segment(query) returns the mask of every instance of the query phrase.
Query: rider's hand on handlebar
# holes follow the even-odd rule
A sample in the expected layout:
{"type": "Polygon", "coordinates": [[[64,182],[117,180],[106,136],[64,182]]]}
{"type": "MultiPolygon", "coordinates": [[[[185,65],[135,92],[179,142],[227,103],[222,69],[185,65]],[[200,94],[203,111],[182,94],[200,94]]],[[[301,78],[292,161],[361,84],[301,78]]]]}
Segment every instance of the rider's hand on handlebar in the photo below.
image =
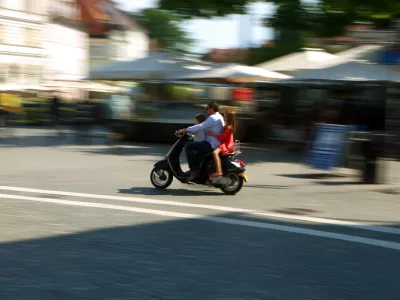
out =
{"type": "Polygon", "coordinates": [[[179,131],[178,129],[178,134],[181,135],[183,135],[187,133],[188,131],[185,129],[180,129],[179,131]]]}

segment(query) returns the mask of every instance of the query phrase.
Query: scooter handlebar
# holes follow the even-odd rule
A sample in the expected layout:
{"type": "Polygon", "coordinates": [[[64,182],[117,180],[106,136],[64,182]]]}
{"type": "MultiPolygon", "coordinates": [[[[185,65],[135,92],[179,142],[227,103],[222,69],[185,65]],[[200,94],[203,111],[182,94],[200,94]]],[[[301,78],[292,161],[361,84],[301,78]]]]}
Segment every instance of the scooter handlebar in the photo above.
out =
{"type": "Polygon", "coordinates": [[[176,130],[174,134],[174,135],[179,138],[183,135],[179,134],[179,130],[176,130]]]}
{"type": "MultiPolygon", "coordinates": [[[[176,137],[181,138],[183,136],[185,135],[180,134],[179,135],[179,130],[176,130],[174,134],[176,137]]],[[[192,134],[188,133],[186,135],[189,135],[187,136],[192,137],[192,134]]]]}

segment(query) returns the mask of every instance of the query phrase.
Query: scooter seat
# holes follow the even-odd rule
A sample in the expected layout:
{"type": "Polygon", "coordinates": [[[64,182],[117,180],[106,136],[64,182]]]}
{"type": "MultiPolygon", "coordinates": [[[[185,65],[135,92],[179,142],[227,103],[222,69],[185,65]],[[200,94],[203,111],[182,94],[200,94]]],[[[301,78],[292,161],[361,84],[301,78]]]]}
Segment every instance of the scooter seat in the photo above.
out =
{"type": "MultiPolygon", "coordinates": [[[[235,152],[231,152],[224,154],[220,154],[220,157],[229,157],[235,155],[235,152]]],[[[209,153],[205,155],[204,154],[201,158],[202,160],[208,157],[211,157],[212,156],[212,152],[210,153],[209,153]]]]}
{"type": "Polygon", "coordinates": [[[236,153],[234,152],[230,152],[225,154],[220,154],[220,156],[228,156],[226,157],[232,156],[236,153]]]}
{"type": "Polygon", "coordinates": [[[207,157],[212,156],[212,152],[206,154],[201,156],[202,159],[207,157]]]}

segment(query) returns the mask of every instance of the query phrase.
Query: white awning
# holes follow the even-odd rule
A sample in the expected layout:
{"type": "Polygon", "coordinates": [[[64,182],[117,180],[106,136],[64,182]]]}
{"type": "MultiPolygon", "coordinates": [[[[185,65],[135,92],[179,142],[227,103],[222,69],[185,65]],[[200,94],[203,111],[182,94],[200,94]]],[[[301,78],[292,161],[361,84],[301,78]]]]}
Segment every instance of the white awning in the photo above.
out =
{"type": "Polygon", "coordinates": [[[366,82],[384,82],[400,80],[400,72],[393,68],[372,63],[353,61],[326,68],[314,70],[300,74],[294,76],[291,80],[304,81],[308,81],[312,80],[319,81],[366,82]]]}
{"type": "Polygon", "coordinates": [[[229,81],[237,81],[237,82],[250,80],[259,81],[263,80],[268,81],[273,81],[283,79],[287,79],[291,76],[271,71],[266,70],[261,68],[253,67],[243,65],[229,64],[215,67],[209,71],[199,72],[193,73],[183,78],[186,80],[191,80],[214,79],[226,79],[229,81]]]}
{"type": "Polygon", "coordinates": [[[336,58],[336,55],[331,54],[321,49],[304,49],[304,52],[296,52],[262,63],[256,66],[257,67],[269,70],[286,74],[291,74],[295,73],[299,71],[313,69],[319,65],[326,62],[336,58]]]}
{"type": "Polygon", "coordinates": [[[308,71],[330,67],[337,65],[339,65],[357,60],[364,60],[374,62],[376,61],[378,51],[384,47],[381,45],[363,45],[358,47],[352,48],[338,53],[334,55],[326,52],[320,49],[305,49],[305,51],[293,53],[261,64],[257,66],[265,69],[286,74],[297,74],[308,71]]]}
{"type": "Polygon", "coordinates": [[[124,61],[100,67],[94,68],[90,70],[88,80],[140,81],[147,80],[161,80],[178,79],[197,70],[198,71],[210,70],[213,66],[213,64],[188,57],[164,53],[157,53],[141,59],[130,61],[124,61]]]}
{"type": "Polygon", "coordinates": [[[384,47],[381,45],[363,45],[358,47],[353,48],[337,53],[335,58],[321,63],[317,65],[314,69],[319,69],[324,68],[331,67],[344,64],[349,62],[360,61],[366,61],[376,63],[377,61],[377,57],[378,51],[384,47]]]}

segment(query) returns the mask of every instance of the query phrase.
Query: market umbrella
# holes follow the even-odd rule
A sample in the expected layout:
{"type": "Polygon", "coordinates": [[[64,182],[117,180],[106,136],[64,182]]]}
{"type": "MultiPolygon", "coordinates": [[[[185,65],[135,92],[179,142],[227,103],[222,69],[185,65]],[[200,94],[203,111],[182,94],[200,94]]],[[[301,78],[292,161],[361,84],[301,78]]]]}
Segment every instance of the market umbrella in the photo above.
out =
{"type": "Polygon", "coordinates": [[[286,79],[291,78],[291,76],[271,71],[266,70],[261,68],[242,65],[234,64],[225,64],[223,65],[214,67],[214,68],[208,71],[196,72],[190,74],[180,79],[187,80],[209,81],[220,82],[234,82],[239,83],[261,81],[272,81],[286,79]]]}
{"type": "Polygon", "coordinates": [[[200,71],[208,70],[212,68],[213,64],[192,58],[168,53],[157,53],[140,59],[129,61],[123,61],[104,66],[94,68],[90,70],[88,80],[130,81],[161,80],[165,80],[182,77],[189,73],[200,71]]]}
{"type": "Polygon", "coordinates": [[[309,48],[305,48],[300,52],[296,52],[285,55],[262,63],[255,66],[264,69],[282,73],[284,74],[291,75],[307,70],[313,69],[320,65],[337,57],[338,56],[328,53],[324,49],[309,48]]]}
{"type": "Polygon", "coordinates": [[[356,61],[351,61],[345,63],[321,69],[314,70],[296,75],[291,78],[290,81],[321,81],[344,82],[391,82],[400,80],[400,71],[397,71],[395,68],[368,62],[356,61]]]}

